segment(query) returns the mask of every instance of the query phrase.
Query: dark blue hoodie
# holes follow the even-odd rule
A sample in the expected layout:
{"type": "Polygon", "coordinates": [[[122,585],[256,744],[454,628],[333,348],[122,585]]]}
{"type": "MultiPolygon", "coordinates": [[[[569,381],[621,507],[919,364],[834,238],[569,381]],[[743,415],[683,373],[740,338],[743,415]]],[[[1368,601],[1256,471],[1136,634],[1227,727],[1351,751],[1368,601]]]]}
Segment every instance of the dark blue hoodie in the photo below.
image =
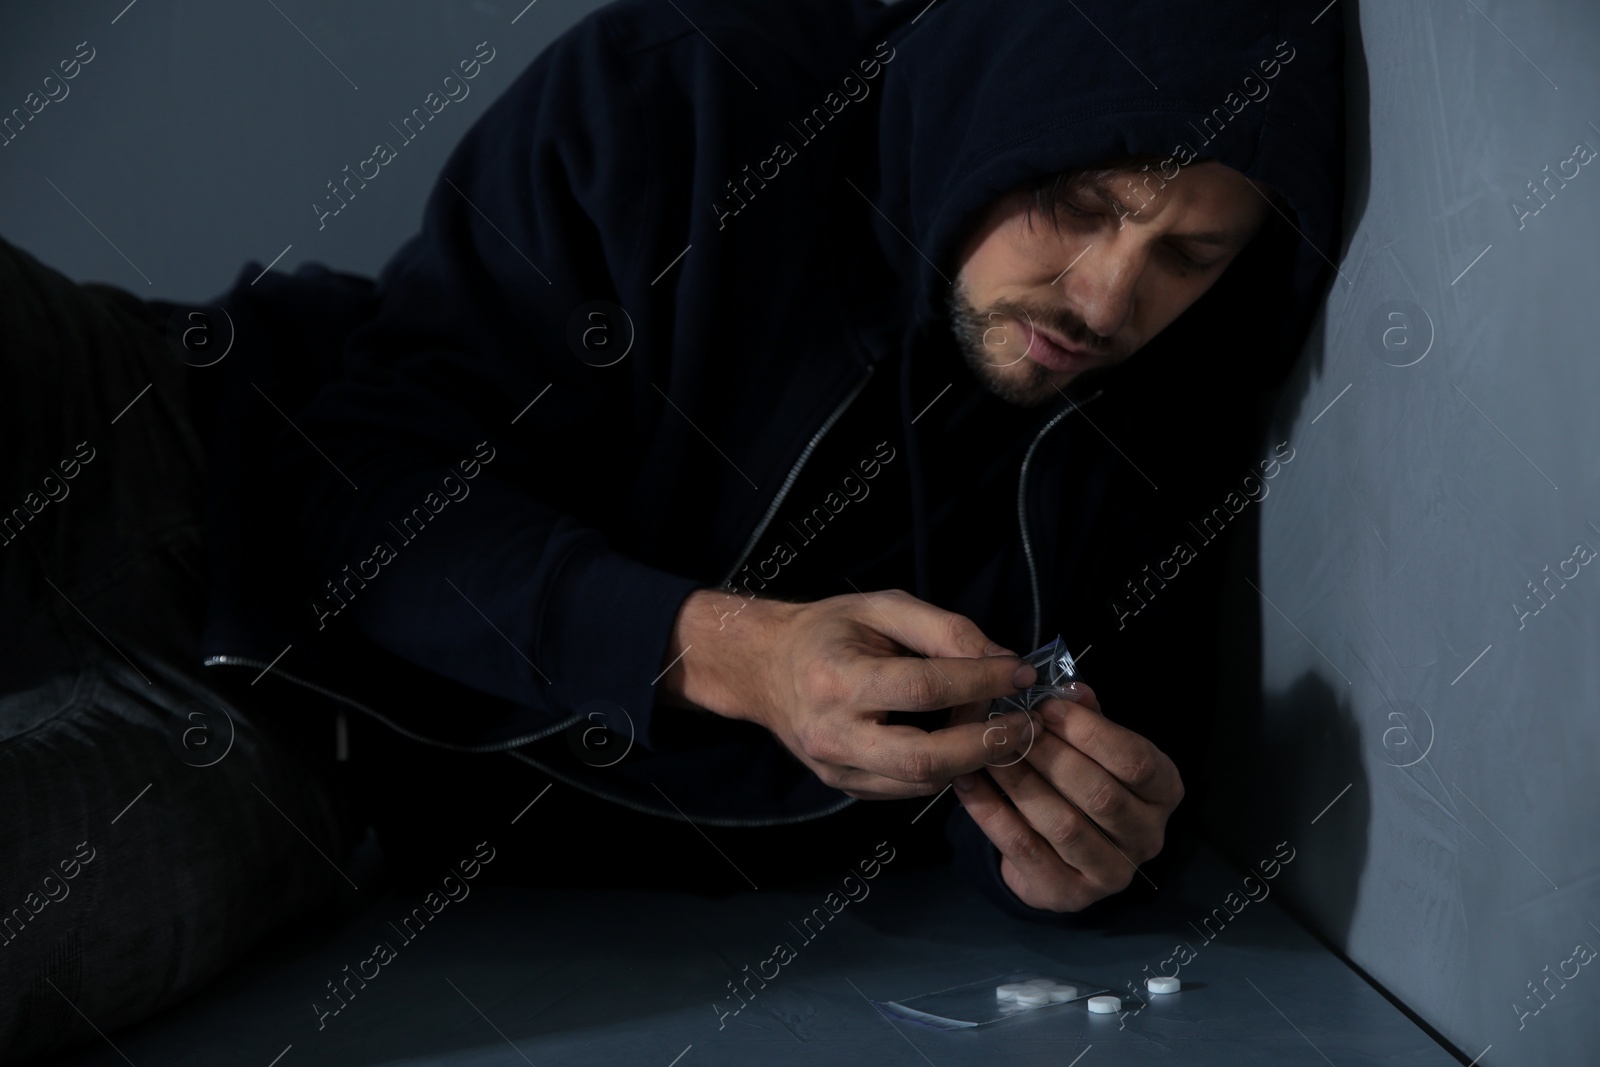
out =
{"type": "MultiPolygon", "coordinates": [[[[222,364],[210,523],[214,588],[205,645],[206,661],[302,683],[438,745],[485,751],[515,747],[560,778],[634,808],[721,825],[775,824],[818,817],[847,805],[759,728],[736,722],[697,745],[661,744],[654,689],[678,607],[692,589],[722,586],[744,566],[819,443],[880,368],[908,369],[948,339],[941,302],[966,230],[1001,193],[1045,174],[1137,153],[1165,156],[1167,177],[1195,159],[1217,159],[1276,189],[1285,207],[1203,298],[1125,366],[1084,376],[995,455],[1015,485],[1013,516],[984,518],[1010,547],[969,603],[945,603],[1021,651],[1062,633],[1111,714],[1172,752],[1190,777],[1204,735],[1218,548],[1201,520],[1262,470],[1261,400],[1284,376],[1304,336],[1338,247],[1342,120],[1340,20],[1296,1],[912,0],[890,7],[859,1],[623,0],[584,19],[532,62],[461,140],[428,200],[421,232],[397,251],[375,284],[312,266],[247,285],[253,264],[226,297],[241,348],[222,364]],[[601,769],[543,738],[596,722],[634,742],[625,760],[601,769]],[[1196,557],[1172,580],[1150,579],[1183,539],[1196,557]]],[[[907,370],[900,398],[916,594],[928,598],[940,568],[929,518],[939,471],[924,469],[907,370]]],[[[957,807],[949,829],[981,885],[1026,912],[998,883],[996,854],[957,807]]]]}

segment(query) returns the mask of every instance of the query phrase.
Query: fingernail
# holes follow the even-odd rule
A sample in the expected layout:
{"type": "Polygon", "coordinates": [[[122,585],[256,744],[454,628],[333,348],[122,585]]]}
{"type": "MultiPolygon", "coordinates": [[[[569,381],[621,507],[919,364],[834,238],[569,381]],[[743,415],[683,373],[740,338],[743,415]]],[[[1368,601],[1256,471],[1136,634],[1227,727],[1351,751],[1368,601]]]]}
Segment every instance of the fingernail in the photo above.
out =
{"type": "Polygon", "coordinates": [[[968,792],[973,788],[974,783],[972,777],[967,774],[957,775],[952,781],[957,791],[968,792]]]}
{"type": "Polygon", "coordinates": [[[1041,715],[1046,721],[1058,724],[1064,722],[1066,716],[1065,707],[1058,701],[1052,700],[1046,702],[1038,709],[1041,715]]]}
{"type": "Polygon", "coordinates": [[[1030,664],[1024,663],[1017,668],[1013,675],[1013,685],[1019,689],[1026,689],[1035,682],[1037,675],[1036,669],[1030,664]]]}
{"type": "Polygon", "coordinates": [[[997,656],[1016,656],[1017,653],[991,642],[983,651],[984,657],[997,656]]]}

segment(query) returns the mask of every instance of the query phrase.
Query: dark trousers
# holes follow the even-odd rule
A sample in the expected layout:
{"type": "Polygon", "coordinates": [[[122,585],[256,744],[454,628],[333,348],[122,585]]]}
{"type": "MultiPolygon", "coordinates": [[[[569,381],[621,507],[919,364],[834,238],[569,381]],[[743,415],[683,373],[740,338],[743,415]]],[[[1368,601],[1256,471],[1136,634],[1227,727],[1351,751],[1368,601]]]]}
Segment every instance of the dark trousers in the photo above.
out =
{"type": "Polygon", "coordinates": [[[329,785],[328,768],[307,757],[293,715],[266,721],[260,709],[206,684],[196,652],[205,596],[201,521],[206,457],[190,416],[189,368],[166,340],[161,310],[111,286],[80,286],[0,240],[0,1061],[16,1062],[111,1031],[194,992],[264,935],[350,891],[342,871],[365,827],[329,785]]]}
{"type": "Polygon", "coordinates": [[[169,309],[109,286],[76,284],[0,239],[0,1062],[21,1062],[113,1031],[194,993],[271,932],[360,899],[351,876],[351,860],[369,824],[376,825],[391,871],[434,879],[482,839],[497,849],[490,876],[551,885],[639,885],[721,893],[843,871],[887,837],[910,864],[940,857],[943,805],[912,826],[925,801],[855,805],[836,816],[799,826],[705,830],[609,805],[549,779],[510,754],[470,755],[429,750],[361,720],[347,723],[349,762],[335,762],[333,711],[287,683],[218,677],[197,655],[206,595],[202,517],[206,471],[204,378],[168,339],[169,309]]]}

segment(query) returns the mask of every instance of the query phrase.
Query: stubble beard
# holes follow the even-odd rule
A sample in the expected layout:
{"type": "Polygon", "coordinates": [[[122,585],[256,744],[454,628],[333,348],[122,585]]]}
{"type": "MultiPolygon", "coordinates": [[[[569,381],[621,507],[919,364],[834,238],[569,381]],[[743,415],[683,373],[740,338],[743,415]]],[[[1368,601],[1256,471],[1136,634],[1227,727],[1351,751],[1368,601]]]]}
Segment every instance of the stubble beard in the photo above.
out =
{"type": "Polygon", "coordinates": [[[999,319],[990,317],[996,312],[984,312],[973,306],[959,279],[947,291],[946,309],[956,344],[967,366],[989,392],[1007,403],[1026,408],[1040,407],[1061,396],[1053,379],[1055,372],[1020,353],[1026,350],[1027,339],[1010,337],[1008,328],[1007,347],[1021,350],[1000,359],[985,343],[985,334],[996,328],[999,319]]]}

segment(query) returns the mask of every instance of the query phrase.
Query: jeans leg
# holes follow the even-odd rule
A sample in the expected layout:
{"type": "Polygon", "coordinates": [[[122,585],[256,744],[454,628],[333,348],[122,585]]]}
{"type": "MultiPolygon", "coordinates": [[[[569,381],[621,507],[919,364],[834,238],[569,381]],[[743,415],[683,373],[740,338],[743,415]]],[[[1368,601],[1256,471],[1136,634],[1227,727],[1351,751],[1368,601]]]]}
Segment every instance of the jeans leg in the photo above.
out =
{"type": "Polygon", "coordinates": [[[343,871],[362,827],[329,785],[325,770],[290,736],[306,722],[291,697],[272,707],[244,703],[207,684],[197,660],[206,589],[202,532],[206,456],[192,417],[188,365],[166,340],[161,310],[111,286],[78,285],[0,239],[0,1061],[14,1062],[109,1033],[191,993],[269,932],[354,890],[343,871]]]}
{"type": "Polygon", "coordinates": [[[0,1062],[18,1062],[101,1037],[195,992],[264,935],[332,902],[358,896],[344,869],[363,829],[303,755],[260,726],[256,714],[153,659],[131,665],[109,651],[30,690],[0,697],[0,950],[0,1062]]]}

